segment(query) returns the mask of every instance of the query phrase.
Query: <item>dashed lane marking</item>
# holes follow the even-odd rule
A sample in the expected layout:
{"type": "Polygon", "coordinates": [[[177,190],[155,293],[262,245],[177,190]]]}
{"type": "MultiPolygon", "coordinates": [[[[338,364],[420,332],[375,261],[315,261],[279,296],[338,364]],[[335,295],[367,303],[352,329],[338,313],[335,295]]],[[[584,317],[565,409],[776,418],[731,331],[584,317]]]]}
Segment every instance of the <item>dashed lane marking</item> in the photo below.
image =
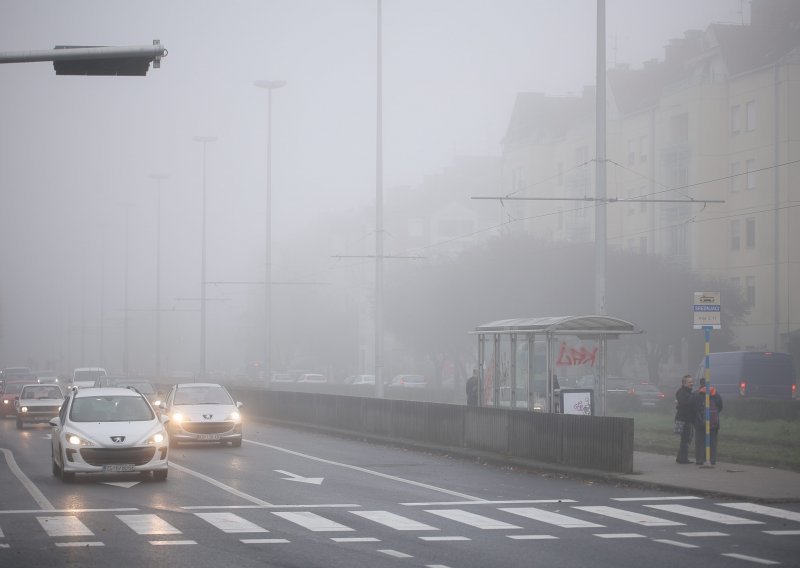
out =
{"type": "Polygon", "coordinates": [[[699,548],[699,546],[692,544],[666,539],[653,539],[653,541],[678,547],[690,549],[699,548]]]}
{"type": "Polygon", "coordinates": [[[723,553],[722,556],[733,558],[741,560],[753,562],[758,564],[767,565],[776,565],[781,564],[778,562],[756,557],[733,553],[723,553]]]}

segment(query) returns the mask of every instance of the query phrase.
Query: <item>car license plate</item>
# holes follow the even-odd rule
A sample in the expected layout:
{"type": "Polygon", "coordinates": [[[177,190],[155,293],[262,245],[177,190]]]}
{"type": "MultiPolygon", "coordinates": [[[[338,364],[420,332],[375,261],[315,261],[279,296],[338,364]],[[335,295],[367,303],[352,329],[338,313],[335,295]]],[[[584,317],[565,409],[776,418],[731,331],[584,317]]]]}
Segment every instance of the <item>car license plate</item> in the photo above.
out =
{"type": "Polygon", "coordinates": [[[103,465],[103,472],[131,472],[135,471],[134,464],[111,464],[107,465],[103,465]]]}
{"type": "Polygon", "coordinates": [[[221,437],[220,434],[198,434],[198,439],[202,441],[207,441],[220,440],[221,437]]]}

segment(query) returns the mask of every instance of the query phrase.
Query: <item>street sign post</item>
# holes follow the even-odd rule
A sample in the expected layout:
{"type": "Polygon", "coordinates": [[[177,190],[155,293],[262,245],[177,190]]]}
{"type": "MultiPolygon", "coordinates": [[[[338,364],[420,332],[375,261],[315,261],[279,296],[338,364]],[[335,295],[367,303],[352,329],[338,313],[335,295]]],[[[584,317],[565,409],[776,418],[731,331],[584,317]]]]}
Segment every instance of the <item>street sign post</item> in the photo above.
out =
{"type": "Polygon", "coordinates": [[[694,321],[694,329],[704,329],[705,341],[705,369],[704,373],[705,383],[705,467],[713,467],[711,461],[710,399],[711,387],[710,364],[710,337],[712,329],[721,329],[721,292],[695,292],[693,305],[694,321]]]}

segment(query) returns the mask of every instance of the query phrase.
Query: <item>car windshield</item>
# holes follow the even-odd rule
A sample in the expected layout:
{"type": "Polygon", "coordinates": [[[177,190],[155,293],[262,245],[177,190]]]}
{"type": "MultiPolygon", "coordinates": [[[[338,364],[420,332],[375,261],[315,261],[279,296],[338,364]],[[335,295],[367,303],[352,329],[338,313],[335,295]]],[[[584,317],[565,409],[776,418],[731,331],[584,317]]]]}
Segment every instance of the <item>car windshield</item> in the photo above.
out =
{"type": "Polygon", "coordinates": [[[64,396],[62,392],[58,386],[52,386],[46,385],[34,386],[28,385],[23,388],[19,398],[24,399],[34,399],[38,400],[43,399],[62,399],[64,396]]]}
{"type": "Polygon", "coordinates": [[[154,415],[150,407],[141,396],[123,396],[113,395],[111,396],[88,396],[76,398],[73,403],[70,412],[70,419],[74,422],[111,422],[134,421],[149,421],[154,419],[154,415]]]}
{"type": "Polygon", "coordinates": [[[73,381],[95,381],[97,378],[106,376],[106,373],[104,371],[92,370],[78,370],[74,372],[73,381]]]}
{"type": "Polygon", "coordinates": [[[117,383],[117,386],[124,387],[130,387],[134,388],[139,392],[146,395],[155,393],[153,386],[149,383],[137,383],[131,382],[127,383],[125,382],[117,383]]]}
{"type": "Polygon", "coordinates": [[[3,389],[3,394],[18,394],[27,383],[15,382],[6,382],[3,389]]]}
{"type": "Polygon", "coordinates": [[[178,388],[175,395],[174,404],[179,405],[204,404],[232,404],[232,399],[224,388],[217,386],[213,387],[200,387],[178,388]]]}

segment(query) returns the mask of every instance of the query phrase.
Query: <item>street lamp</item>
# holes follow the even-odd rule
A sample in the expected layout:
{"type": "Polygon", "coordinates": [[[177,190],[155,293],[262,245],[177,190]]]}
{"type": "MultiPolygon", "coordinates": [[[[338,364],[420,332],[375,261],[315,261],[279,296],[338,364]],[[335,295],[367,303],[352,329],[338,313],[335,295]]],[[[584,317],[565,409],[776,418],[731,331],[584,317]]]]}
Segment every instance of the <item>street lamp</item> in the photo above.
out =
{"type": "Polygon", "coordinates": [[[123,351],[122,370],[124,375],[127,375],[129,371],[129,297],[128,293],[129,285],[129,209],[135,204],[127,202],[120,202],[119,205],[123,207],[125,211],[125,249],[124,272],[124,314],[123,337],[123,351]]]}
{"type": "Polygon", "coordinates": [[[272,91],[285,86],[287,81],[276,80],[272,81],[264,80],[254,81],[254,86],[266,89],[268,94],[267,159],[266,213],[266,217],[265,288],[265,351],[264,372],[266,382],[271,379],[271,290],[272,279],[271,274],[271,125],[272,91]]]}
{"type": "Polygon", "coordinates": [[[150,178],[156,180],[157,206],[157,229],[156,233],[157,237],[156,296],[156,348],[155,355],[156,359],[155,368],[155,375],[156,379],[160,379],[161,375],[161,338],[161,319],[160,286],[161,250],[161,181],[169,177],[168,174],[159,173],[155,174],[150,174],[150,178]]]}
{"type": "Polygon", "coordinates": [[[200,300],[201,306],[200,351],[200,379],[206,378],[206,165],[207,143],[216,141],[218,137],[212,136],[194,136],[193,140],[203,144],[203,163],[202,186],[202,213],[201,278],[201,296],[200,300]]]}

